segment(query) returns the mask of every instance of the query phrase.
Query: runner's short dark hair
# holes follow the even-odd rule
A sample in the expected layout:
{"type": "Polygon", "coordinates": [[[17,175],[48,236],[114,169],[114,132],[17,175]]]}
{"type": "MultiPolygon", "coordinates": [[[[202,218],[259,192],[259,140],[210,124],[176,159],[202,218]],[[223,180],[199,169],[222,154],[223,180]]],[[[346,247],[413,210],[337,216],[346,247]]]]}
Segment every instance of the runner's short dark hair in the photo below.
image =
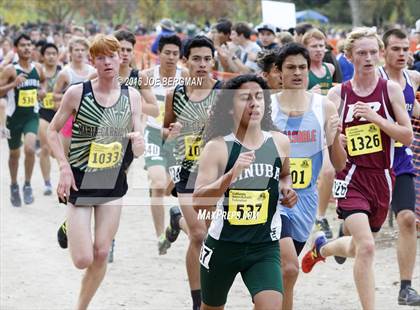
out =
{"type": "Polygon", "coordinates": [[[15,39],[14,42],[14,46],[17,47],[20,41],[23,39],[31,41],[30,37],[28,37],[30,36],[24,33],[19,34],[15,39]]]}
{"type": "Polygon", "coordinates": [[[192,48],[207,47],[211,50],[212,54],[212,57],[214,57],[215,48],[214,47],[213,41],[207,37],[206,36],[198,35],[191,39],[186,42],[183,55],[188,59],[189,56],[192,48]]]}
{"type": "Polygon", "coordinates": [[[308,67],[309,69],[311,61],[308,50],[307,51],[306,47],[299,43],[292,42],[292,43],[287,44],[282,47],[281,48],[277,56],[275,63],[276,67],[280,70],[282,70],[282,66],[287,57],[291,55],[301,55],[306,59],[308,67]]]}
{"type": "Polygon", "coordinates": [[[173,35],[161,36],[158,43],[158,51],[160,52],[163,50],[164,46],[168,44],[172,44],[178,46],[179,48],[180,53],[182,49],[182,42],[179,36],[178,36],[174,34],[173,35]]]}
{"type": "Polygon", "coordinates": [[[44,55],[46,51],[46,49],[50,48],[54,48],[55,49],[57,53],[59,53],[59,49],[58,48],[55,44],[51,43],[46,43],[46,44],[42,46],[41,51],[40,51],[42,56],[44,56],[44,55]]]}
{"type": "Polygon", "coordinates": [[[407,38],[407,35],[403,30],[396,28],[386,31],[383,35],[382,40],[386,49],[389,43],[389,37],[394,36],[395,36],[400,39],[404,39],[407,38]]]}
{"type": "Polygon", "coordinates": [[[222,33],[226,35],[231,33],[232,26],[232,22],[230,20],[222,18],[223,19],[218,20],[218,21],[214,27],[215,28],[217,32],[222,33]]]}
{"type": "Polygon", "coordinates": [[[232,31],[235,31],[238,35],[239,36],[242,34],[246,39],[250,39],[250,37],[252,33],[252,29],[246,23],[242,22],[239,22],[232,26],[232,31]]]}
{"type": "Polygon", "coordinates": [[[131,43],[132,43],[133,47],[136,43],[136,38],[134,34],[134,33],[131,32],[124,29],[120,29],[114,33],[115,38],[119,41],[127,41],[131,43]]]}

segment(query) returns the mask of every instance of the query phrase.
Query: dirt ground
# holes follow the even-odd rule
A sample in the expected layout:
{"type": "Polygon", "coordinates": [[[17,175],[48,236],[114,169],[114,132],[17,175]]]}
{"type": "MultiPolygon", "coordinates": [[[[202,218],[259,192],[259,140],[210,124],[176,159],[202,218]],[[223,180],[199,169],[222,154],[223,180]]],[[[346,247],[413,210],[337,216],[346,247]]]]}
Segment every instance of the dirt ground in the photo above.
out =
{"type": "MultiPolygon", "coordinates": [[[[0,213],[1,245],[0,273],[1,277],[0,308],[9,310],[40,309],[44,310],[61,309],[73,309],[77,298],[82,272],[73,267],[67,250],[60,249],[56,240],[56,232],[65,215],[65,207],[59,206],[55,196],[46,197],[42,195],[42,181],[38,158],[32,182],[34,190],[35,204],[18,208],[11,207],[9,189],[10,179],[7,165],[8,153],[7,143],[3,139],[0,143],[0,213]]],[[[168,309],[191,309],[191,302],[184,260],[187,238],[182,234],[165,256],[159,256],[148,200],[146,176],[143,170],[143,159],[138,159],[130,170],[129,180],[130,190],[125,200],[119,232],[116,237],[115,260],[109,267],[104,281],[93,300],[90,309],[143,309],[147,310],[168,309]]],[[[326,263],[318,264],[310,275],[300,274],[295,291],[295,310],[360,309],[356,291],[352,279],[352,260],[347,261],[344,265],[337,265],[333,259],[329,259],[326,263]]],[[[397,297],[399,286],[399,278],[395,247],[397,233],[386,224],[378,240],[375,264],[377,309],[416,309],[408,306],[398,306],[397,297]]],[[[226,309],[252,309],[251,298],[239,275],[230,292],[226,309]]],[[[414,288],[420,291],[420,255],[418,255],[413,284],[414,288]]],[[[336,233],[338,224],[334,209],[330,207],[328,217],[336,233]]],[[[54,162],[52,177],[53,185],[57,185],[58,169],[54,162]]],[[[23,162],[21,158],[19,184],[23,185],[23,162]]],[[[177,202],[171,198],[166,201],[167,208],[177,202]]]]}

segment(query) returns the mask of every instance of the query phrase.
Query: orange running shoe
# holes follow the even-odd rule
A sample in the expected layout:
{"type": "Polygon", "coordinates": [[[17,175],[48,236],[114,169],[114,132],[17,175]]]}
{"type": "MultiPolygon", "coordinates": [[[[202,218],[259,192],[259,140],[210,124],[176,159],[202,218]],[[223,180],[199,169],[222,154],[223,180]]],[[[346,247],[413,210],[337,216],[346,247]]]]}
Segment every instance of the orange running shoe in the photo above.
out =
{"type": "Polygon", "coordinates": [[[309,273],[317,262],[321,261],[325,261],[325,257],[321,256],[320,251],[321,247],[325,245],[327,243],[327,239],[324,232],[320,231],[314,235],[313,241],[313,245],[310,251],[307,252],[304,256],[302,260],[302,271],[305,273],[309,273]]]}

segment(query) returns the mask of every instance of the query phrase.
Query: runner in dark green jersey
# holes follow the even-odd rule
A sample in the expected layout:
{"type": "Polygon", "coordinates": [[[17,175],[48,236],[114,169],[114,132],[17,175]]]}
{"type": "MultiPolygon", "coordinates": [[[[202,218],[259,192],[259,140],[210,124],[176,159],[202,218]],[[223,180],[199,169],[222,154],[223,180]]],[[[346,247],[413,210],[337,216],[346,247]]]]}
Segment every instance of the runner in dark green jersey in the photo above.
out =
{"type": "Polygon", "coordinates": [[[19,163],[20,151],[23,136],[25,159],[25,183],[23,187],[23,196],[25,204],[31,204],[34,200],[32,193],[32,188],[30,183],[35,161],[35,147],[39,118],[38,114],[39,108],[39,100],[43,99],[45,95],[45,75],[41,65],[31,61],[31,51],[33,46],[28,35],[22,34],[15,39],[15,46],[19,59],[17,63],[11,64],[6,67],[0,76],[0,98],[7,94],[8,100],[6,112],[7,114],[6,126],[10,133],[10,137],[8,143],[10,151],[9,156],[9,167],[11,179],[11,204],[16,207],[21,207],[21,199],[17,182],[17,176],[19,163]]]}
{"type": "Polygon", "coordinates": [[[223,309],[226,302],[229,290],[237,274],[241,273],[242,278],[252,297],[256,309],[282,309],[282,282],[279,243],[281,232],[281,220],[278,202],[287,207],[291,207],[297,202],[297,194],[293,191],[289,168],[289,160],[290,144],[288,138],[277,130],[271,121],[270,95],[267,85],[262,78],[251,75],[235,77],[225,84],[217,102],[213,107],[205,135],[206,144],[201,155],[194,196],[194,206],[198,213],[198,218],[211,220],[208,236],[201,250],[200,258],[201,270],[200,274],[203,303],[202,309],[223,309]]]}

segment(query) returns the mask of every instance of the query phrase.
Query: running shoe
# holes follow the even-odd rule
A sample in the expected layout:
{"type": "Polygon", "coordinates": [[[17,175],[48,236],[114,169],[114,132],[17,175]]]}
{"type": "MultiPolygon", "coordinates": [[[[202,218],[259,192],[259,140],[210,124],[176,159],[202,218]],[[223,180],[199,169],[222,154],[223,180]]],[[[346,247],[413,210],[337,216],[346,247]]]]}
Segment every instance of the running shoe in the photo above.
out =
{"type": "Polygon", "coordinates": [[[44,193],[42,193],[46,196],[48,196],[52,195],[52,188],[51,184],[46,184],[44,187],[44,193]]]}
{"type": "Polygon", "coordinates": [[[416,306],[420,306],[420,296],[412,287],[408,286],[407,288],[400,290],[398,298],[398,304],[401,305],[416,306]]]}
{"type": "MultiPolygon", "coordinates": [[[[339,264],[344,264],[344,262],[345,262],[347,258],[345,257],[338,256],[334,256],[335,261],[339,264]]],[[[338,238],[343,237],[344,235],[343,227],[343,223],[340,223],[339,228],[338,234],[338,238]]]]}
{"type": "Polygon", "coordinates": [[[315,223],[318,231],[322,231],[324,232],[327,239],[331,239],[333,238],[333,234],[327,219],[326,218],[322,218],[321,220],[316,219],[316,221],[315,223]]]}
{"type": "Polygon", "coordinates": [[[108,263],[113,263],[114,259],[114,251],[115,243],[115,239],[113,239],[111,245],[108,255],[108,263]]]}
{"type": "Polygon", "coordinates": [[[302,260],[302,270],[304,273],[308,273],[311,271],[315,264],[321,261],[325,261],[325,257],[321,256],[320,251],[321,248],[326,244],[327,244],[327,239],[324,233],[325,232],[319,231],[321,232],[317,232],[314,236],[312,249],[306,253],[302,260]]]}
{"type": "Polygon", "coordinates": [[[158,251],[159,255],[164,255],[168,252],[167,251],[171,246],[171,242],[166,238],[166,234],[162,234],[159,238],[158,243],[158,251]]]}
{"type": "Polygon", "coordinates": [[[32,187],[29,185],[24,185],[23,188],[23,195],[24,203],[27,204],[32,204],[34,200],[32,191],[32,187]]]}
{"type": "Polygon", "coordinates": [[[169,212],[170,214],[170,222],[168,227],[167,227],[165,232],[166,240],[172,243],[175,242],[179,234],[181,229],[180,228],[179,222],[182,217],[181,211],[180,211],[179,207],[175,206],[171,207],[169,212]]]}
{"type": "Polygon", "coordinates": [[[65,249],[68,247],[67,230],[67,223],[65,220],[62,225],[59,228],[57,234],[57,239],[59,244],[61,248],[65,249]]]}
{"type": "Polygon", "coordinates": [[[18,184],[13,184],[10,186],[11,194],[10,200],[11,202],[13,207],[21,207],[21,203],[22,204],[20,195],[19,188],[18,184]]]}

